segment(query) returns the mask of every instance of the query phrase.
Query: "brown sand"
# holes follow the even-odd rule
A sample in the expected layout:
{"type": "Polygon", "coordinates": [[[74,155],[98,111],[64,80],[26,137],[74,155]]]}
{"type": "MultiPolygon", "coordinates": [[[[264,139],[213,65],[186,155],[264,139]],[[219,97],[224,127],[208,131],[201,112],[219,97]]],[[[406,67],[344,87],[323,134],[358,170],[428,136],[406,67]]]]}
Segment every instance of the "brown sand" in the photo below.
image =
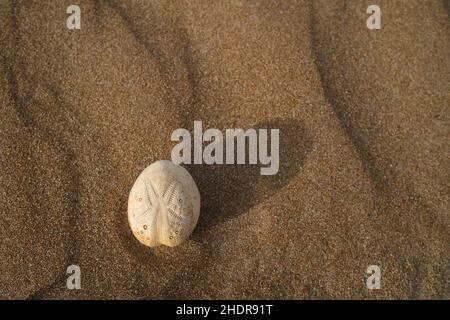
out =
{"type": "Polygon", "coordinates": [[[450,298],[449,141],[450,43],[448,1],[376,0],[382,11],[382,31],[369,31],[366,27],[366,7],[374,1],[203,1],[77,1],[82,10],[82,30],[72,31],[65,29],[66,9],[73,1],[6,1],[0,1],[0,209],[0,298],[278,298],[301,299],[344,298],[450,298]],[[194,120],[202,120],[205,128],[281,128],[281,170],[276,176],[261,177],[258,166],[188,166],[202,193],[202,210],[199,224],[190,240],[176,248],[149,249],[136,242],[127,226],[126,207],[128,193],[137,175],[152,161],[170,158],[172,131],[177,128],[192,129],[194,120]],[[82,290],[66,290],[66,266],[78,263],[82,272],[82,290]],[[375,263],[382,269],[382,289],[371,291],[365,287],[366,268],[375,263]]]}

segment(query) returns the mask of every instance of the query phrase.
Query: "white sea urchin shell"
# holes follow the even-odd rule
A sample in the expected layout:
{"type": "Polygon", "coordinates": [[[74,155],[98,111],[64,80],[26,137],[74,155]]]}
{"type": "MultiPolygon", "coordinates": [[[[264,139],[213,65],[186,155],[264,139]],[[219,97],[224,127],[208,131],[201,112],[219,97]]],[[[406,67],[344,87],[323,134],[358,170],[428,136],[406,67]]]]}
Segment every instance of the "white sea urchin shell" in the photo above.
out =
{"type": "Polygon", "coordinates": [[[139,175],[130,192],[128,203],[128,220],[134,236],[144,245],[154,247],[162,244],[171,247],[178,245],[190,236],[197,223],[200,211],[200,195],[197,187],[193,179],[186,169],[169,161],[164,160],[155,162],[149,166],[139,175]]]}

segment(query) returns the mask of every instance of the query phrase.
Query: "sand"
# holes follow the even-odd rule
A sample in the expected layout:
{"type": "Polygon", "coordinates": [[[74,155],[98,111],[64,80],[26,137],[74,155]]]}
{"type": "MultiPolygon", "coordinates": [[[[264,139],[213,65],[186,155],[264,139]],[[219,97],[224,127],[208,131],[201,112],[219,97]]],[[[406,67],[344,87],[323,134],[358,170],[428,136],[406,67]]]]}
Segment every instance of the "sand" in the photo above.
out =
{"type": "Polygon", "coordinates": [[[382,30],[368,30],[366,9],[373,1],[169,1],[77,1],[82,11],[82,30],[66,29],[67,7],[74,1],[0,1],[0,299],[190,299],[247,298],[306,299],[450,299],[449,108],[450,59],[449,8],[448,1],[376,0],[382,11],[382,30]],[[179,127],[193,131],[193,120],[202,120],[204,128],[280,128],[280,170],[276,176],[261,176],[255,165],[186,165],[196,181],[203,199],[199,223],[190,239],[178,247],[150,249],[138,243],[128,227],[126,205],[130,189],[139,173],[155,160],[168,159],[175,142],[170,141],[171,132],[179,127]],[[381,290],[368,290],[365,283],[367,266],[377,264],[382,270],[381,290]],[[66,290],[67,266],[74,264],[81,266],[81,290],[66,290]]]}

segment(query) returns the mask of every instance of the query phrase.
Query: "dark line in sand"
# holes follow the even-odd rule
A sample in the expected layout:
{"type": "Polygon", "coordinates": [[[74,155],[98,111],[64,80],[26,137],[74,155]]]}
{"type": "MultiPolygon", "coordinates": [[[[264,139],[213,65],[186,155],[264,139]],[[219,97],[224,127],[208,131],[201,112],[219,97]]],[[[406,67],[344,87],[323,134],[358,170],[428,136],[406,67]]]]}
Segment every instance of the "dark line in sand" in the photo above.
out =
{"type": "MultiPolygon", "coordinates": [[[[133,35],[136,40],[150,55],[155,61],[157,61],[160,66],[164,68],[167,64],[167,60],[161,52],[157,49],[156,45],[147,41],[130,18],[124,9],[114,0],[105,0],[106,4],[118,14],[131,34],[133,35]]],[[[161,73],[165,70],[161,70],[160,69],[161,73]]]]}
{"type": "Polygon", "coordinates": [[[345,113],[345,102],[340,98],[327,74],[329,69],[327,63],[326,57],[322,53],[318,44],[319,31],[316,26],[317,23],[315,10],[313,0],[309,0],[310,22],[310,28],[311,32],[310,43],[314,61],[320,77],[322,87],[326,101],[327,101],[336,115],[341,125],[358,153],[360,154],[365,171],[368,173],[371,184],[376,192],[379,192],[381,188],[387,184],[382,174],[381,175],[382,170],[377,169],[375,162],[375,158],[371,153],[365,142],[355,133],[355,130],[345,113]]]}
{"type": "Polygon", "coordinates": [[[1,66],[2,64],[3,69],[6,79],[10,86],[10,95],[13,101],[16,110],[24,126],[26,127],[31,125],[31,120],[28,116],[25,109],[22,98],[20,95],[19,90],[17,79],[11,66],[6,61],[6,59],[2,59],[1,66]]]}
{"type": "MultiPolygon", "coordinates": [[[[40,128],[40,130],[45,133],[45,137],[65,156],[65,166],[64,171],[68,174],[70,183],[67,187],[69,196],[68,203],[69,213],[68,211],[69,225],[69,235],[70,239],[69,244],[69,254],[66,263],[66,267],[70,265],[78,263],[79,255],[79,243],[80,241],[77,236],[79,232],[81,216],[80,204],[80,174],[75,154],[73,150],[54,132],[50,128],[40,128]]],[[[64,269],[61,276],[58,276],[49,286],[42,288],[33,294],[30,298],[33,299],[38,299],[46,293],[56,287],[58,283],[66,277],[66,270],[64,269]]]]}
{"type": "Polygon", "coordinates": [[[443,1],[443,5],[447,13],[449,20],[450,18],[450,1],[448,0],[441,0],[443,1]]]}
{"type": "MultiPolygon", "coordinates": [[[[50,129],[38,126],[29,116],[26,111],[26,106],[29,101],[23,100],[18,92],[17,85],[17,79],[11,71],[11,67],[7,65],[8,69],[8,81],[10,84],[10,94],[14,101],[14,104],[26,129],[36,129],[42,136],[42,138],[55,148],[63,157],[65,165],[64,171],[68,174],[71,184],[67,186],[69,196],[74,196],[69,199],[68,207],[69,209],[68,215],[69,219],[69,225],[73,228],[69,228],[70,238],[69,244],[70,248],[70,252],[67,259],[66,265],[74,264],[78,255],[76,235],[78,226],[79,208],[79,173],[75,155],[74,153],[56,133],[50,129]]],[[[47,287],[40,289],[29,297],[32,299],[36,298],[45,290],[53,288],[64,276],[58,276],[58,278],[47,287]]],[[[37,186],[33,184],[33,190],[37,191],[37,186]]],[[[34,206],[32,202],[33,210],[38,210],[34,206]]]]}
{"type": "MultiPolygon", "coordinates": [[[[177,80],[171,79],[170,75],[175,74],[177,70],[171,64],[171,59],[165,55],[163,51],[158,49],[156,41],[150,42],[147,40],[127,13],[116,0],[104,0],[107,5],[121,18],[125,26],[135,39],[139,45],[145,49],[153,60],[157,62],[157,69],[164,83],[169,95],[174,98],[175,104],[173,108],[181,108],[181,99],[179,96],[179,89],[177,86],[177,80]]],[[[188,78],[190,82],[190,86],[193,93],[193,100],[196,100],[196,85],[194,84],[195,80],[194,76],[191,76],[193,61],[187,55],[186,58],[184,56],[180,57],[185,61],[188,72],[188,78]]],[[[186,36],[184,38],[180,32],[179,37],[184,49],[186,36]]],[[[190,43],[187,41],[187,46],[186,53],[190,53],[190,43]]],[[[186,114],[189,115],[191,110],[187,110],[186,114]]]]}
{"type": "MultiPolygon", "coordinates": [[[[27,112],[27,108],[30,102],[38,102],[31,98],[32,91],[31,86],[24,99],[21,94],[18,78],[14,71],[14,66],[18,68],[26,75],[26,66],[23,60],[20,59],[20,56],[16,56],[16,61],[8,63],[7,59],[2,59],[2,65],[8,82],[10,86],[10,94],[25,129],[36,129],[42,136],[41,138],[55,148],[63,157],[65,165],[63,170],[67,173],[70,183],[67,187],[69,197],[68,201],[69,233],[69,251],[66,262],[67,266],[76,262],[78,255],[77,237],[78,225],[80,215],[79,202],[79,188],[80,184],[79,177],[79,171],[74,152],[54,131],[49,128],[41,127],[31,118],[27,112]]],[[[20,31],[18,18],[17,16],[20,11],[20,5],[22,5],[22,1],[19,2],[11,1],[12,11],[12,30],[11,31],[14,35],[14,46],[17,51],[20,47],[20,31]]],[[[38,299],[47,291],[55,287],[65,276],[66,270],[47,286],[39,289],[28,297],[30,299],[38,299]]],[[[35,184],[32,189],[37,190],[37,186],[35,184]]],[[[62,100],[56,99],[59,105],[62,100]]]]}
{"type": "MultiPolygon", "coordinates": [[[[192,116],[193,113],[201,107],[200,104],[201,103],[199,94],[199,90],[200,76],[198,71],[198,67],[194,61],[192,44],[188,36],[185,28],[179,26],[178,30],[178,34],[183,54],[180,56],[185,66],[187,74],[187,80],[189,84],[190,96],[190,104],[191,110],[188,111],[189,116],[185,124],[191,125],[194,120],[195,120],[196,116],[192,116]]],[[[177,23],[177,26],[182,24],[181,23],[177,23]]]]}
{"type": "Polygon", "coordinates": [[[414,267],[415,272],[412,284],[411,293],[410,298],[414,300],[415,299],[419,299],[421,295],[422,279],[423,279],[424,271],[424,266],[420,259],[416,257],[412,257],[412,263],[414,267]]]}

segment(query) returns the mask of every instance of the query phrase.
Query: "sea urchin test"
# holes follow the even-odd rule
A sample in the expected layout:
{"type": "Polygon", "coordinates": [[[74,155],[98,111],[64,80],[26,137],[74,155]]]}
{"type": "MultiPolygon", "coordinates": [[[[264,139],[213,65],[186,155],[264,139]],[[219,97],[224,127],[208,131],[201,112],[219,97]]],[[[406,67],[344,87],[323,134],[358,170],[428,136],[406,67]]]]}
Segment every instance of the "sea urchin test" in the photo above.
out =
{"type": "Polygon", "coordinates": [[[194,180],[186,169],[169,161],[164,160],[155,162],[149,166],[139,175],[130,192],[128,203],[128,220],[134,236],[144,245],[152,247],[163,245],[172,247],[181,243],[189,237],[197,223],[200,211],[200,195],[194,180]]]}

